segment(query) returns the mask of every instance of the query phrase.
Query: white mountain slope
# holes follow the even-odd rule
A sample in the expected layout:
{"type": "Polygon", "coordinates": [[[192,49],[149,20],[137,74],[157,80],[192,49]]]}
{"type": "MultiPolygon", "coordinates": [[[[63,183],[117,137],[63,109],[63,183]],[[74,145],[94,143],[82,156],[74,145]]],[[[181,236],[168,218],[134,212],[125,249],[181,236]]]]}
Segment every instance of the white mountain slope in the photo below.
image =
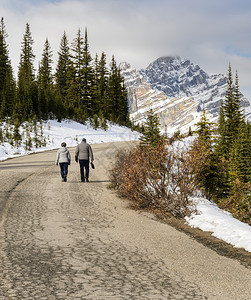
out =
{"type": "MultiPolygon", "coordinates": [[[[136,70],[126,63],[121,64],[121,71],[126,83],[129,99],[129,106],[131,119],[138,123],[143,123],[150,108],[160,117],[160,123],[162,131],[166,130],[170,133],[178,129],[182,132],[187,132],[190,125],[192,127],[197,122],[203,106],[205,107],[211,120],[215,120],[219,115],[221,101],[224,101],[227,87],[227,76],[220,74],[208,75],[198,66],[193,64],[188,60],[176,56],[174,57],[162,57],[156,60],[152,63],[144,70],[136,70]]],[[[247,118],[251,118],[251,107],[249,102],[246,98],[242,97],[241,102],[242,107],[245,108],[245,113],[247,118]]]]}

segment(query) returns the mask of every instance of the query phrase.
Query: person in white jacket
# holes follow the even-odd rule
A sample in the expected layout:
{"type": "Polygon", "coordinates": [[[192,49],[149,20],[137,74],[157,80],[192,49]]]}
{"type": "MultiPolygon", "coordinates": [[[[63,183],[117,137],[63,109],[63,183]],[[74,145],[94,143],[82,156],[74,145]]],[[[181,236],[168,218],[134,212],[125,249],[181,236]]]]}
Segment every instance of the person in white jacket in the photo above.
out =
{"type": "Polygon", "coordinates": [[[60,165],[60,169],[61,173],[62,181],[66,182],[67,180],[68,170],[68,166],[69,166],[71,162],[71,158],[69,150],[66,148],[66,144],[64,141],[61,145],[61,148],[59,148],[57,153],[56,160],[55,164],[58,165],[58,164],[60,165]]]}

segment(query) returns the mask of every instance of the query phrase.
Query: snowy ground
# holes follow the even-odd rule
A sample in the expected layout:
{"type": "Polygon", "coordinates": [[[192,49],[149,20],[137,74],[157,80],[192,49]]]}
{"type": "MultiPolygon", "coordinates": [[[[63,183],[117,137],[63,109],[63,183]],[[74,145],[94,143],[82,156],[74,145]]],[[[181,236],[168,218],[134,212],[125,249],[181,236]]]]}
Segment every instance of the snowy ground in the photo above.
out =
{"type": "MultiPolygon", "coordinates": [[[[50,121],[49,124],[44,124],[43,133],[47,141],[47,146],[39,149],[32,149],[32,151],[25,151],[23,147],[17,148],[10,146],[7,142],[0,146],[0,160],[4,160],[8,158],[15,157],[28,154],[32,152],[39,152],[51,149],[56,149],[60,147],[61,142],[65,141],[68,147],[75,146],[79,143],[84,136],[90,144],[106,142],[123,141],[137,140],[139,136],[138,132],[133,132],[127,128],[114,125],[109,127],[107,131],[99,129],[95,130],[89,126],[79,124],[75,122],[63,122],[59,123],[55,121],[50,121]]],[[[251,226],[243,223],[233,218],[231,214],[218,208],[214,203],[202,198],[194,198],[199,214],[186,218],[187,223],[192,227],[197,227],[203,230],[212,232],[212,235],[233,245],[233,246],[243,248],[249,252],[251,252],[251,226]]]]}

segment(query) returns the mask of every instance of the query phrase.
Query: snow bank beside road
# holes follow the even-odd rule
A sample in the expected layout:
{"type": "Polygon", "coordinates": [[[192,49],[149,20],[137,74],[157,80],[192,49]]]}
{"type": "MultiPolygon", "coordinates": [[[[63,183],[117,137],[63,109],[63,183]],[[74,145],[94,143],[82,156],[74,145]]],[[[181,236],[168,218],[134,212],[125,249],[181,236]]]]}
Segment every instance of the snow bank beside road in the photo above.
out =
{"type": "Polygon", "coordinates": [[[187,217],[185,218],[187,222],[191,227],[195,227],[199,228],[204,231],[208,231],[212,232],[212,235],[236,247],[243,248],[249,252],[251,252],[251,227],[247,224],[241,222],[233,217],[230,213],[223,210],[219,208],[216,204],[209,201],[203,198],[193,198],[194,202],[196,205],[199,214],[192,214],[191,217],[187,217]]]}
{"type": "Polygon", "coordinates": [[[67,147],[73,147],[77,145],[82,139],[84,137],[86,138],[88,143],[92,144],[106,142],[129,141],[137,140],[140,134],[135,131],[131,131],[129,128],[117,125],[109,125],[107,131],[105,131],[99,128],[96,130],[89,125],[85,125],[72,121],[65,121],[59,122],[51,120],[43,124],[43,135],[46,139],[47,146],[39,148],[32,147],[31,151],[26,151],[23,144],[17,148],[12,146],[8,143],[3,143],[0,147],[0,160],[2,160],[36,152],[40,152],[59,148],[62,142],[66,142],[67,147]]]}

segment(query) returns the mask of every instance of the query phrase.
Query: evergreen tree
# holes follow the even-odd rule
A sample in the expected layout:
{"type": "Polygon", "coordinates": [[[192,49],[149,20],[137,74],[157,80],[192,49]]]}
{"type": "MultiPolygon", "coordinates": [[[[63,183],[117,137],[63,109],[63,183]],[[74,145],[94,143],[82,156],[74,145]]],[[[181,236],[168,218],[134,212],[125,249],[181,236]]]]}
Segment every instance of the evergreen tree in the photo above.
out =
{"type": "Polygon", "coordinates": [[[68,77],[70,74],[69,70],[72,64],[71,60],[69,44],[67,37],[65,32],[64,31],[60,44],[60,48],[58,54],[58,60],[57,64],[55,77],[56,81],[57,94],[60,102],[62,102],[64,109],[64,113],[62,110],[62,114],[69,117],[68,107],[69,108],[67,97],[68,83],[68,77]]]}
{"type": "Polygon", "coordinates": [[[17,118],[14,123],[13,139],[16,147],[18,148],[20,145],[22,139],[19,129],[20,125],[20,122],[17,118]]]}
{"type": "Polygon", "coordinates": [[[248,130],[248,124],[245,124],[244,117],[240,107],[240,100],[241,96],[239,89],[238,75],[236,71],[235,85],[233,84],[231,67],[229,64],[228,77],[228,85],[224,104],[221,107],[218,131],[219,135],[217,139],[216,148],[216,155],[224,157],[227,163],[227,167],[225,170],[225,177],[228,184],[228,189],[225,193],[225,195],[238,195],[237,191],[235,189],[244,183],[244,184],[250,181],[251,150],[251,144],[250,133],[248,130]]]}
{"type": "Polygon", "coordinates": [[[204,143],[207,148],[211,148],[212,144],[212,127],[213,123],[209,121],[206,115],[206,111],[204,107],[203,107],[200,121],[196,124],[197,128],[198,128],[196,132],[197,132],[202,143],[204,143]]]}
{"type": "Polygon", "coordinates": [[[120,72],[113,55],[111,65],[110,74],[108,78],[108,87],[107,92],[108,96],[107,107],[107,113],[106,117],[112,121],[122,125],[128,125],[129,121],[127,94],[123,78],[120,72]]]}
{"type": "Polygon", "coordinates": [[[221,103],[220,113],[218,123],[218,135],[216,148],[217,154],[226,158],[229,150],[227,146],[226,139],[226,125],[224,113],[223,104],[221,103]]]}
{"type": "Polygon", "coordinates": [[[72,58],[73,64],[70,68],[68,74],[68,79],[70,83],[68,86],[68,99],[76,117],[80,121],[85,121],[89,115],[84,116],[84,112],[85,108],[83,106],[83,92],[84,80],[83,71],[84,51],[83,47],[84,43],[83,38],[79,29],[76,37],[73,42],[72,47],[72,53],[73,51],[72,58]]]}
{"type": "Polygon", "coordinates": [[[146,122],[144,126],[144,130],[141,137],[140,138],[140,142],[141,140],[144,144],[153,145],[157,145],[161,140],[162,142],[163,138],[160,133],[159,124],[159,119],[157,115],[156,116],[151,108],[148,113],[146,122]]]}
{"type": "Polygon", "coordinates": [[[189,127],[188,136],[192,136],[193,134],[191,127],[190,125],[189,127]]]}
{"type": "Polygon", "coordinates": [[[80,97],[79,86],[77,85],[76,78],[76,71],[73,63],[71,63],[68,69],[67,74],[67,85],[66,83],[67,89],[67,101],[65,105],[66,112],[68,117],[77,120],[79,120],[79,115],[82,115],[82,110],[80,107],[80,97]],[[79,108],[80,112],[78,114],[78,110],[79,108]]]}
{"type": "Polygon", "coordinates": [[[9,56],[8,47],[6,41],[7,35],[3,18],[2,17],[0,25],[0,117],[4,118],[6,117],[10,117],[15,106],[16,98],[16,84],[13,76],[13,72],[10,61],[9,56]]]}
{"type": "Polygon", "coordinates": [[[18,112],[23,116],[23,120],[27,120],[30,115],[31,117],[34,113],[36,114],[38,110],[38,104],[37,85],[35,81],[35,73],[33,64],[35,56],[33,53],[32,44],[33,46],[33,40],[32,38],[29,24],[27,22],[23,39],[21,52],[20,61],[18,72],[18,99],[19,103],[18,112]]]}
{"type": "Polygon", "coordinates": [[[241,96],[239,89],[239,84],[238,73],[236,70],[236,75],[234,89],[234,102],[233,104],[234,112],[232,120],[232,125],[234,133],[238,134],[238,132],[242,122],[244,122],[244,115],[241,110],[241,106],[240,102],[241,96]]]}
{"type": "Polygon", "coordinates": [[[240,125],[238,134],[234,141],[230,150],[230,162],[229,164],[230,168],[229,173],[231,182],[233,182],[237,179],[241,182],[245,183],[250,182],[251,178],[251,136],[250,132],[248,128],[249,125],[242,122],[240,125]]]}
{"type": "Polygon", "coordinates": [[[0,122],[0,143],[2,143],[4,139],[2,126],[2,122],[0,122]]]}
{"type": "Polygon", "coordinates": [[[224,154],[226,158],[229,158],[230,149],[235,142],[236,137],[238,136],[239,130],[240,125],[243,119],[240,109],[240,96],[238,80],[238,75],[236,71],[236,82],[234,87],[232,76],[231,65],[229,65],[228,76],[228,82],[227,80],[228,85],[225,99],[225,103],[223,105],[224,120],[224,124],[221,128],[224,126],[224,138],[226,146],[227,152],[224,154]]]}
{"type": "Polygon", "coordinates": [[[96,113],[101,114],[99,113],[104,112],[108,109],[106,107],[107,105],[107,93],[108,75],[108,71],[106,65],[106,56],[104,52],[102,52],[100,60],[98,62],[98,58],[96,55],[95,66],[95,87],[96,91],[95,96],[95,103],[96,113]]]}
{"type": "Polygon", "coordinates": [[[48,117],[52,117],[59,113],[60,107],[59,103],[56,101],[60,99],[55,98],[55,91],[53,83],[52,68],[52,53],[50,45],[47,38],[44,45],[44,49],[42,55],[42,59],[39,66],[38,75],[38,80],[39,102],[39,111],[43,119],[48,119],[48,117]]]}
{"type": "Polygon", "coordinates": [[[202,113],[200,121],[196,124],[197,128],[198,138],[195,144],[203,152],[204,152],[207,157],[206,161],[199,171],[200,175],[198,179],[199,183],[203,187],[206,197],[216,200],[224,193],[228,190],[228,182],[226,174],[225,169],[224,163],[221,158],[215,150],[212,135],[213,131],[212,127],[214,123],[210,122],[207,117],[204,107],[203,108],[202,113]]]}
{"type": "Polygon", "coordinates": [[[38,148],[39,146],[39,139],[38,134],[37,119],[35,115],[32,120],[33,130],[34,136],[33,141],[34,139],[35,147],[38,148]]]}
{"type": "Polygon", "coordinates": [[[83,56],[83,66],[82,70],[83,80],[83,91],[82,106],[89,116],[93,116],[93,115],[96,110],[95,106],[93,102],[94,94],[94,72],[92,64],[92,58],[89,49],[89,45],[88,38],[87,29],[85,29],[84,49],[83,56]]]}
{"type": "Polygon", "coordinates": [[[100,123],[100,125],[102,129],[106,131],[108,128],[108,126],[106,118],[104,118],[103,114],[101,111],[99,115],[101,125],[100,123]]]}
{"type": "Polygon", "coordinates": [[[121,95],[119,103],[119,114],[118,123],[126,126],[130,124],[129,117],[128,99],[127,91],[126,88],[125,84],[124,79],[121,75],[120,70],[119,71],[119,76],[121,84],[121,95]]]}
{"type": "Polygon", "coordinates": [[[95,130],[97,130],[100,124],[98,116],[95,114],[94,114],[92,122],[92,125],[95,130]]]}

